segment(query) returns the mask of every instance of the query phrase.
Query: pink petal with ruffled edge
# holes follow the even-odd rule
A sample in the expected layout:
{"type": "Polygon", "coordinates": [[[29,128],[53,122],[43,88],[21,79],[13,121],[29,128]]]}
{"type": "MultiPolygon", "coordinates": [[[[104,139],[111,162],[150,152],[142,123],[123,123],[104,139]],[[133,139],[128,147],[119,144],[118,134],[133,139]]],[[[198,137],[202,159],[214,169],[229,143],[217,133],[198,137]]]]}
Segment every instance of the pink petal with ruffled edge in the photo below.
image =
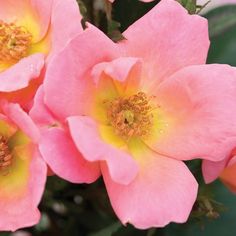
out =
{"type": "Polygon", "coordinates": [[[39,148],[42,155],[45,160],[50,167],[53,171],[55,173],[59,176],[65,179],[75,183],[89,183],[93,182],[100,176],[100,172],[99,163],[92,163],[85,160],[81,155],[75,146],[70,137],[68,133],[59,128],[52,128],[42,133],[42,138],[39,144],[39,148]]]}
{"type": "Polygon", "coordinates": [[[0,73],[0,92],[12,92],[27,87],[29,83],[32,79],[34,79],[38,78],[44,65],[44,55],[42,54],[36,54],[32,55],[22,59],[17,63],[5,71],[0,73]]]}
{"type": "Polygon", "coordinates": [[[56,124],[57,122],[56,120],[51,113],[44,103],[44,93],[43,86],[40,86],[34,98],[34,103],[29,113],[30,116],[36,123],[38,125],[42,128],[44,126],[48,127],[56,124]]]}
{"type": "Polygon", "coordinates": [[[127,81],[127,77],[128,77],[131,70],[134,66],[139,66],[140,68],[142,60],[140,58],[126,57],[119,57],[121,58],[114,59],[114,60],[110,62],[106,62],[100,63],[94,66],[91,73],[94,80],[97,84],[99,81],[99,77],[100,77],[102,73],[104,73],[108,75],[113,79],[123,83],[127,81]]]}
{"type": "MultiPolygon", "coordinates": [[[[209,161],[207,160],[203,160],[202,165],[202,172],[204,179],[207,184],[212,182],[218,178],[224,170],[225,168],[230,167],[230,166],[235,164],[236,159],[235,157],[236,151],[235,147],[232,152],[223,160],[218,162],[209,161]]],[[[236,139],[233,139],[232,141],[232,145],[234,145],[236,143],[236,139]]],[[[236,184],[235,185],[236,187],[236,184]]]]}
{"type": "Polygon", "coordinates": [[[218,162],[214,162],[206,160],[203,160],[202,165],[202,172],[204,179],[205,183],[209,184],[218,178],[220,174],[224,169],[228,160],[226,159],[223,160],[218,162]]]}
{"type": "Polygon", "coordinates": [[[33,20],[38,23],[40,32],[38,33],[37,38],[33,38],[34,42],[39,42],[45,35],[48,29],[50,21],[51,9],[52,4],[53,0],[44,1],[38,0],[1,0],[0,3],[1,7],[0,12],[0,19],[7,22],[17,22],[28,17],[27,21],[29,20],[33,20]]]}
{"type": "Polygon", "coordinates": [[[76,117],[69,117],[68,119],[69,127],[72,138],[75,143],[77,147],[81,152],[86,160],[91,161],[104,161],[107,163],[111,177],[115,182],[123,184],[127,184],[131,182],[135,177],[138,172],[138,167],[130,154],[126,152],[107,144],[101,140],[96,124],[91,118],[87,117],[78,116],[76,117]]]}
{"type": "Polygon", "coordinates": [[[51,19],[51,23],[50,28],[51,34],[52,50],[50,54],[50,56],[58,52],[65,47],[66,44],[78,34],[82,33],[83,29],[81,24],[82,16],[81,16],[78,4],[75,0],[68,0],[66,1],[62,0],[55,0],[53,5],[51,19]]]}
{"type": "Polygon", "coordinates": [[[49,64],[44,84],[45,98],[45,103],[53,113],[59,118],[63,120],[67,117],[80,114],[86,114],[87,109],[91,106],[91,97],[93,94],[92,88],[93,82],[88,76],[88,71],[91,67],[100,62],[109,61],[117,54],[117,49],[115,44],[101,32],[97,29],[90,25],[88,29],[84,33],[77,36],[68,43],[67,47],[54,57],[53,61],[49,64]],[[106,48],[106,50],[101,50],[101,48],[106,48]]]}
{"type": "Polygon", "coordinates": [[[39,140],[40,134],[38,128],[34,123],[31,118],[27,115],[27,113],[23,111],[19,105],[20,104],[4,103],[3,102],[2,109],[3,110],[5,115],[21,129],[32,141],[32,142],[37,143],[39,140]]]}
{"type": "Polygon", "coordinates": [[[125,56],[139,57],[144,59],[143,81],[142,86],[146,88],[157,81],[163,80],[178,70],[188,65],[205,64],[206,59],[209,46],[207,20],[197,15],[189,15],[185,9],[177,2],[173,0],[163,0],[144,16],[129,27],[123,34],[127,40],[121,41],[120,46],[123,48],[125,56]]]}
{"type": "MultiPolygon", "coordinates": [[[[25,0],[20,0],[16,2],[11,0],[0,1],[1,6],[0,13],[1,19],[10,22],[15,21],[20,24],[22,23],[32,34],[33,31],[33,42],[31,50],[30,48],[30,53],[37,52],[42,52],[47,53],[48,49],[50,57],[55,53],[59,51],[77,34],[84,32],[80,23],[81,19],[82,19],[77,2],[74,0],[62,1],[64,0],[56,0],[54,1],[50,0],[46,2],[39,0],[33,0],[29,1],[25,0]]],[[[28,86],[30,81],[39,77],[40,74],[44,65],[44,56],[40,54],[33,54],[22,59],[17,63],[11,66],[4,71],[0,73],[0,78],[1,82],[0,87],[0,92],[9,92],[18,91],[28,86]]],[[[47,61],[50,59],[47,56],[47,61]]]]}
{"type": "MultiPolygon", "coordinates": [[[[0,176],[0,183],[1,187],[0,194],[0,206],[1,210],[0,215],[0,230],[9,230],[13,231],[18,228],[30,226],[38,223],[40,217],[40,213],[37,207],[42,196],[46,180],[47,168],[38,151],[36,146],[30,141],[31,137],[33,142],[38,140],[38,130],[30,118],[20,107],[18,104],[7,103],[3,101],[1,104],[1,109],[8,120],[9,125],[19,128],[13,136],[9,138],[10,145],[13,150],[13,160],[11,165],[9,168],[9,173],[4,176],[0,176]],[[29,140],[26,139],[23,133],[28,135],[29,140]]],[[[6,118],[2,118],[5,122],[6,118]]]]}
{"type": "MultiPolygon", "coordinates": [[[[0,227],[1,231],[14,231],[19,228],[28,227],[34,225],[38,223],[40,219],[40,213],[37,207],[41,199],[44,190],[46,179],[47,168],[45,162],[41,158],[41,157],[35,149],[35,152],[30,163],[29,174],[30,172],[28,181],[27,186],[24,186],[25,190],[23,195],[17,196],[16,190],[12,194],[12,198],[7,199],[1,195],[2,191],[0,191],[0,206],[1,210],[0,215],[0,227]]],[[[7,178],[7,176],[4,177],[7,178]]]]}
{"type": "MultiPolygon", "coordinates": [[[[36,16],[40,26],[40,34],[38,40],[39,41],[43,39],[45,37],[50,26],[51,14],[53,3],[54,0],[49,0],[45,1],[39,0],[30,0],[31,5],[33,13],[36,16]]],[[[18,7],[19,9],[19,6],[18,7]]]]}
{"type": "Polygon", "coordinates": [[[140,164],[140,171],[137,177],[129,184],[125,186],[114,182],[110,176],[105,165],[103,165],[102,172],[110,200],[114,210],[123,224],[129,223],[133,224],[136,228],[145,229],[152,227],[163,227],[172,221],[182,223],[186,221],[189,215],[197,195],[197,182],[183,162],[167,158],[149,151],[141,156],[142,160],[140,164]]]}
{"type": "Polygon", "coordinates": [[[201,158],[213,161],[219,161],[227,157],[235,146],[236,130],[236,112],[235,108],[236,100],[236,69],[227,65],[203,65],[201,66],[189,66],[177,72],[173,76],[166,80],[157,88],[155,87],[150,93],[156,96],[156,100],[160,108],[158,108],[163,114],[163,120],[166,120],[168,126],[164,127],[157,140],[147,144],[158,152],[168,156],[182,160],[189,160],[195,158],[201,158]]]}

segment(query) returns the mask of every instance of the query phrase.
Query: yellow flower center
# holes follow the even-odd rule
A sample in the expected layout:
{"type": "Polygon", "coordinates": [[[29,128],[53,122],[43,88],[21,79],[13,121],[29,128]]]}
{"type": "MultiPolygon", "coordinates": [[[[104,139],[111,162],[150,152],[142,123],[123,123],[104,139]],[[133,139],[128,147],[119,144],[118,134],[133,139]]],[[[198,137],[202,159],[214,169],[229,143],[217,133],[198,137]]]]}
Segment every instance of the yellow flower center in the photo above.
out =
{"type": "Polygon", "coordinates": [[[128,140],[132,137],[140,137],[144,138],[149,135],[153,124],[153,116],[152,112],[153,108],[150,104],[150,98],[148,98],[146,94],[142,92],[138,92],[138,93],[127,98],[117,98],[108,103],[107,115],[109,123],[114,129],[115,133],[123,139],[128,140]]]}
{"type": "Polygon", "coordinates": [[[4,136],[0,135],[0,170],[4,169],[10,166],[12,162],[12,156],[9,149],[6,138],[4,136]]]}
{"type": "Polygon", "coordinates": [[[30,44],[31,46],[32,38],[32,34],[27,31],[24,27],[18,26],[13,23],[6,23],[0,20],[0,63],[11,64],[13,64],[19,61],[19,60],[27,55],[30,44]]]}

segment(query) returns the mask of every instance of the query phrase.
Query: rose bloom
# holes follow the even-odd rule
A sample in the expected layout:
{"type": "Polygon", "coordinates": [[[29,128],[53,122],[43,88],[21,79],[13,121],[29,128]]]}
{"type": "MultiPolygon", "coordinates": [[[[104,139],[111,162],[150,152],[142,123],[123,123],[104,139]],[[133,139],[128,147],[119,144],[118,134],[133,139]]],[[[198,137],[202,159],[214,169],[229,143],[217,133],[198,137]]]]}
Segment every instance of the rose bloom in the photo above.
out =
{"type": "Polygon", "coordinates": [[[231,137],[236,137],[236,111],[235,107],[236,97],[236,69],[227,65],[205,65],[209,44],[207,22],[203,17],[189,14],[178,2],[171,0],[163,0],[148,13],[128,28],[123,34],[125,39],[116,44],[91,24],[82,34],[75,37],[49,64],[44,83],[36,95],[35,102],[30,114],[41,128],[43,133],[39,148],[45,160],[56,174],[72,182],[91,182],[99,176],[99,165],[113,209],[123,224],[130,223],[141,229],[152,227],[162,227],[172,221],[181,223],[187,220],[197,195],[198,184],[183,161],[201,158],[213,161],[218,161],[224,158],[234,145],[229,142],[231,137]]]}
{"type": "Polygon", "coordinates": [[[31,226],[38,223],[40,217],[40,213],[37,207],[42,196],[46,180],[47,168],[38,151],[37,144],[39,137],[39,131],[30,118],[17,104],[9,104],[6,102],[1,101],[0,108],[1,106],[2,113],[0,113],[0,200],[0,231],[14,231],[19,228],[31,226]]]}
{"type": "Polygon", "coordinates": [[[68,41],[76,34],[82,31],[82,27],[79,23],[81,18],[76,0],[51,0],[47,1],[37,0],[0,0],[0,88],[0,97],[26,105],[33,96],[38,86],[41,82],[43,76],[45,63],[49,61],[52,55],[63,48],[68,41]]]}

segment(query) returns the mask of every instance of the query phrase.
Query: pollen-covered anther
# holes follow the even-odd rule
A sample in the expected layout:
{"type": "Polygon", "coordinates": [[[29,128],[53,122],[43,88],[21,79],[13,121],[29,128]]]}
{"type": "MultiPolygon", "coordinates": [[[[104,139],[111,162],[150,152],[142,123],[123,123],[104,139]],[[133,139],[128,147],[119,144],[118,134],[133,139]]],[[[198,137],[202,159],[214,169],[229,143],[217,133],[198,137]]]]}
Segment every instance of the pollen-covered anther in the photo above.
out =
{"type": "Polygon", "coordinates": [[[114,129],[116,134],[127,140],[134,136],[139,137],[145,138],[150,132],[153,122],[152,106],[150,104],[150,99],[146,94],[142,92],[138,92],[138,93],[131,96],[127,98],[119,98],[115,99],[109,103],[107,111],[107,115],[109,123],[114,129]]]}
{"type": "Polygon", "coordinates": [[[28,50],[32,40],[32,36],[24,27],[18,26],[14,23],[6,23],[0,20],[0,63],[9,64],[13,64],[17,62],[28,54],[28,50]]]}
{"type": "Polygon", "coordinates": [[[12,156],[8,146],[6,138],[4,136],[0,135],[0,170],[4,169],[10,166],[12,162],[12,156]]]}

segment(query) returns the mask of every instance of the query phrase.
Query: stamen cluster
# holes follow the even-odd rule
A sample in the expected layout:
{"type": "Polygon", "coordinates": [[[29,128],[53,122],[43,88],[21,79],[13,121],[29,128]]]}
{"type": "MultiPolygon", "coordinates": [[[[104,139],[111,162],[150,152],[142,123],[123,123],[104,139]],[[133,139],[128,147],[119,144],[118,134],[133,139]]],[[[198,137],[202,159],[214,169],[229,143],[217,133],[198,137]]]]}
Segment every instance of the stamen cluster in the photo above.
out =
{"type": "Polygon", "coordinates": [[[138,92],[138,93],[127,98],[119,98],[115,99],[109,103],[109,106],[107,110],[107,114],[108,120],[110,124],[114,129],[116,134],[125,139],[125,140],[129,140],[133,136],[145,138],[150,132],[152,126],[153,120],[153,114],[150,112],[153,110],[150,104],[150,100],[144,92],[138,92]]]}
{"type": "Polygon", "coordinates": [[[6,138],[4,136],[0,135],[0,170],[6,168],[11,165],[12,161],[12,156],[9,149],[6,138]]]}
{"type": "Polygon", "coordinates": [[[20,26],[18,26],[13,23],[6,23],[0,20],[0,63],[11,64],[13,64],[17,62],[22,58],[26,56],[27,56],[29,46],[30,46],[32,39],[32,35],[24,28],[20,26]]]}

